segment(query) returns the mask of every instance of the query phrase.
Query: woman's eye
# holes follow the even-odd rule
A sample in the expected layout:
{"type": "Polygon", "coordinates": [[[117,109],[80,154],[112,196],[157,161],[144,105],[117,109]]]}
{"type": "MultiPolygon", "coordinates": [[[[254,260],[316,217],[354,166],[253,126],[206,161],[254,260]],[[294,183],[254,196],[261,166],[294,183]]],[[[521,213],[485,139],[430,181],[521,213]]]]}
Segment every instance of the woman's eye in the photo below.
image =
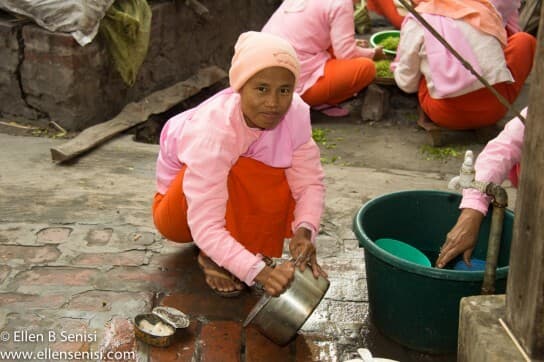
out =
{"type": "Polygon", "coordinates": [[[257,86],[257,90],[260,92],[266,92],[267,88],[266,90],[266,87],[262,86],[258,87],[257,86]]]}
{"type": "Polygon", "coordinates": [[[291,93],[291,89],[287,88],[282,88],[280,91],[282,95],[290,95],[291,93]]]}

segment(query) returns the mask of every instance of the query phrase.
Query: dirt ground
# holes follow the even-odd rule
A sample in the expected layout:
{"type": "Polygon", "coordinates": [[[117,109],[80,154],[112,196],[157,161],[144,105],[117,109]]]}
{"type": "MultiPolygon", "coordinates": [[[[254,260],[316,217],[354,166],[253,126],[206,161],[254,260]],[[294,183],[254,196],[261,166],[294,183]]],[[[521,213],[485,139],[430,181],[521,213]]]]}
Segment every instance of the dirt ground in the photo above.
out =
{"type": "MultiPolygon", "coordinates": [[[[480,152],[486,140],[499,131],[489,134],[484,138],[474,131],[458,132],[449,132],[444,134],[445,144],[441,147],[431,147],[430,136],[416,124],[417,114],[417,100],[415,95],[407,95],[394,86],[388,86],[387,90],[391,93],[390,106],[381,121],[362,122],[361,113],[363,93],[342,105],[351,111],[349,116],[340,118],[331,118],[320,113],[311,111],[314,138],[321,148],[323,163],[354,167],[365,167],[380,170],[390,169],[454,174],[458,172],[465,150],[470,149],[476,153],[480,152]]],[[[126,132],[134,134],[137,141],[156,144],[162,124],[172,115],[196,104],[206,97],[210,91],[198,95],[162,115],[153,116],[145,123],[126,132]]],[[[44,125],[40,127],[12,121],[8,119],[0,119],[0,132],[13,135],[44,137],[68,139],[74,137],[76,133],[67,133],[53,124],[44,125]]]]}
{"type": "Polygon", "coordinates": [[[360,115],[360,101],[356,100],[351,102],[354,107],[349,117],[335,119],[316,113],[312,114],[314,137],[320,146],[322,154],[322,162],[355,167],[365,167],[380,170],[387,170],[391,169],[442,173],[447,174],[457,173],[461,164],[464,153],[468,148],[478,153],[482,148],[483,143],[474,132],[452,132],[445,135],[446,144],[440,148],[431,146],[430,137],[427,133],[416,125],[417,109],[405,109],[401,112],[389,111],[382,120],[374,122],[362,122],[360,115]]]}

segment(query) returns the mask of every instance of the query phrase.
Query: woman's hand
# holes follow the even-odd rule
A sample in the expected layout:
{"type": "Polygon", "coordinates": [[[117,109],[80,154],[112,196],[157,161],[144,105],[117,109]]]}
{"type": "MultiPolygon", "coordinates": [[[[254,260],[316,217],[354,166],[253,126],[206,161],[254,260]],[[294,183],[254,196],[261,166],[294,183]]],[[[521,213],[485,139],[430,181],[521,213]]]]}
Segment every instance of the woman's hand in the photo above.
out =
{"type": "Polygon", "coordinates": [[[317,258],[315,246],[311,243],[311,231],[305,228],[299,228],[295,233],[289,244],[289,248],[291,255],[295,261],[295,266],[304,271],[307,265],[310,265],[314,276],[316,278],[320,275],[326,278],[327,274],[323,271],[317,262],[317,258]]]}
{"type": "Polygon", "coordinates": [[[436,261],[436,267],[442,268],[450,261],[463,252],[463,259],[467,265],[470,265],[470,259],[477,242],[477,238],[480,226],[484,217],[482,213],[473,209],[467,208],[462,210],[456,224],[447,235],[446,241],[441,248],[439,256],[436,261]]]}
{"type": "Polygon", "coordinates": [[[293,262],[285,262],[280,264],[273,268],[267,266],[256,276],[255,280],[261,284],[262,284],[264,289],[266,293],[274,297],[276,297],[283,293],[289,286],[292,281],[293,281],[294,277],[295,268],[293,262]]]}
{"type": "Polygon", "coordinates": [[[374,60],[382,60],[387,58],[386,54],[384,52],[382,47],[376,47],[375,49],[375,53],[373,59],[374,60]]]}
{"type": "Polygon", "coordinates": [[[369,46],[369,42],[365,39],[356,39],[356,45],[362,48],[368,48],[369,46]]]}

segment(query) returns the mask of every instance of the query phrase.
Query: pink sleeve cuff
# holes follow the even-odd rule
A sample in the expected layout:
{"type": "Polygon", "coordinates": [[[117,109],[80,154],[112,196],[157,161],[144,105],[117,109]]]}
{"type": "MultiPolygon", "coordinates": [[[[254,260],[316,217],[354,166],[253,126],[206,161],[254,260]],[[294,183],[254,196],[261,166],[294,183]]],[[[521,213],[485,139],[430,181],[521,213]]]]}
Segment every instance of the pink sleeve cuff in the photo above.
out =
{"type": "Polygon", "coordinates": [[[315,227],[311,224],[307,222],[301,222],[293,228],[293,233],[298,229],[302,227],[306,228],[306,229],[310,230],[311,234],[311,241],[314,246],[315,246],[315,240],[317,235],[317,231],[315,227]]]}
{"type": "Polygon", "coordinates": [[[358,46],[357,49],[360,56],[367,58],[373,59],[375,54],[375,49],[373,48],[363,48],[358,46]]]}
{"type": "Polygon", "coordinates": [[[474,189],[463,189],[463,197],[459,207],[460,209],[469,208],[476,210],[480,212],[485,216],[487,214],[489,205],[491,198],[488,196],[474,189]]]}
{"type": "MultiPolygon", "coordinates": [[[[243,282],[249,286],[251,286],[255,284],[255,279],[258,274],[263,270],[266,264],[261,260],[259,260],[250,267],[245,279],[243,282]]],[[[261,256],[260,254],[257,256],[261,256]]]]}

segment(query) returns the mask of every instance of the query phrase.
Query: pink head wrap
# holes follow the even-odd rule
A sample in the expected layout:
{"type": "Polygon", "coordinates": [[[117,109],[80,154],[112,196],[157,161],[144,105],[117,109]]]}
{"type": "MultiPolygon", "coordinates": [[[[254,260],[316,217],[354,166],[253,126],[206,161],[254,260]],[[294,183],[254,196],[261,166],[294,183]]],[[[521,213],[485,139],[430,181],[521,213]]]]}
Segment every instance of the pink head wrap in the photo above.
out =
{"type": "Polygon", "coordinates": [[[293,73],[295,77],[295,81],[298,80],[300,66],[294,49],[287,41],[277,36],[271,34],[252,31],[241,33],[236,43],[234,49],[235,51],[233,56],[229,73],[230,84],[233,89],[237,91],[255,74],[264,69],[270,67],[282,67],[287,69],[293,73]]]}

